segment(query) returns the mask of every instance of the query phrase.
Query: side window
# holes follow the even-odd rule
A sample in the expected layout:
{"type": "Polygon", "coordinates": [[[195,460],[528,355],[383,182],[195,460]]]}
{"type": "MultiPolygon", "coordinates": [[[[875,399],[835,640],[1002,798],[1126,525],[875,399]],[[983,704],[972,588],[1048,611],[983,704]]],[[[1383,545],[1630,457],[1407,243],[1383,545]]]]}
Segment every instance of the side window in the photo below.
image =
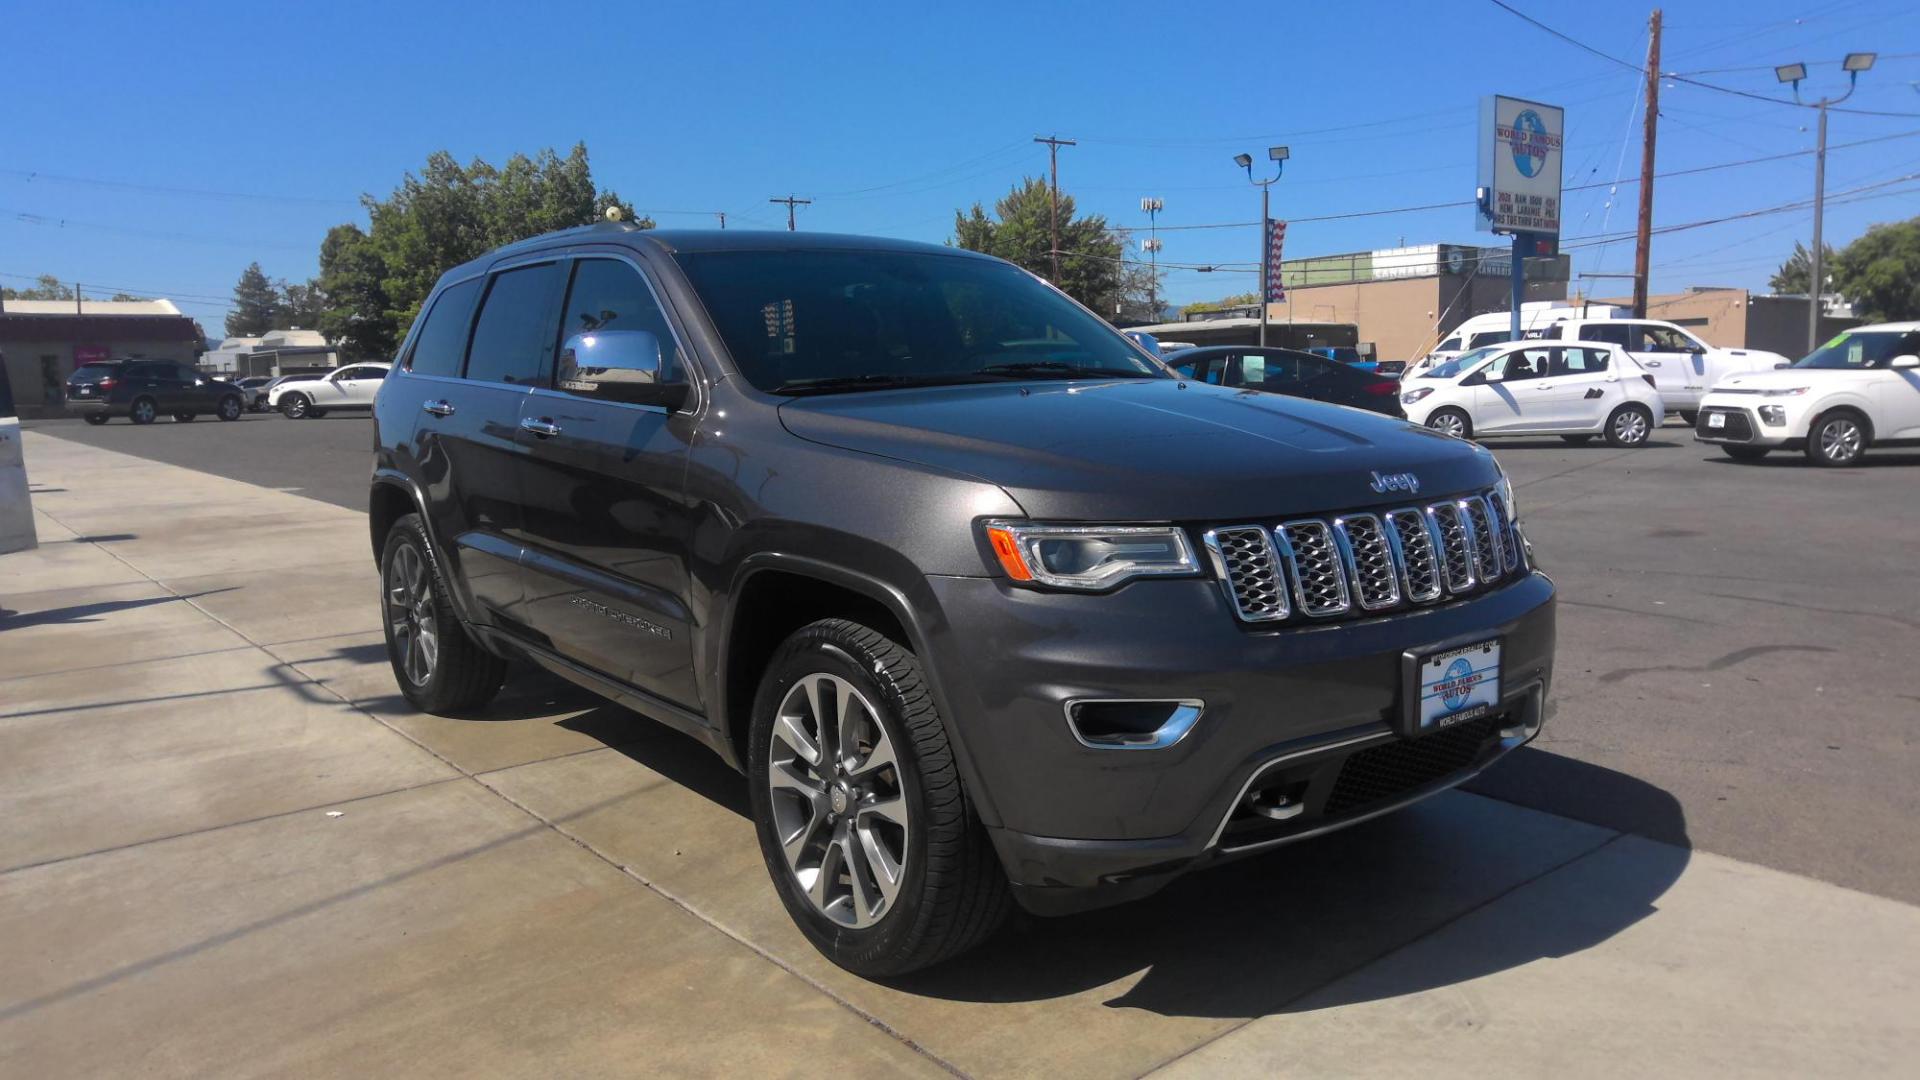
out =
{"type": "Polygon", "coordinates": [[[1669,327],[1648,325],[1643,327],[1648,351],[1688,353],[1693,352],[1697,345],[1691,338],[1676,329],[1669,327]]]}
{"type": "MultiPolygon", "coordinates": [[[[639,330],[654,333],[662,349],[662,384],[685,382],[684,368],[678,345],[667,320],[642,276],[630,264],[614,259],[590,258],[577,261],[560,331],[561,340],[576,334],[602,330],[639,330]]],[[[589,391],[569,390],[582,396],[593,396],[589,391]]]]}
{"type": "Polygon", "coordinates": [[[1555,350],[1549,366],[1550,376],[1575,375],[1588,375],[1606,371],[1610,362],[1607,350],[1575,347],[1555,350]]]}
{"type": "Polygon", "coordinates": [[[459,376],[474,306],[482,281],[477,278],[448,287],[441,293],[426,316],[408,360],[407,367],[412,372],[426,375],[459,376]]]}
{"type": "Polygon", "coordinates": [[[561,264],[549,263],[503,271],[494,275],[474,327],[464,375],[470,380],[521,385],[545,385],[550,372],[555,343],[553,334],[555,306],[561,284],[561,264]]]}
{"type": "Polygon", "coordinates": [[[365,379],[382,380],[386,378],[389,369],[382,367],[370,366],[362,368],[360,377],[365,379]]]}
{"type": "Polygon", "coordinates": [[[1630,347],[1629,335],[1632,328],[1628,323],[1589,323],[1581,328],[1578,336],[1586,340],[1609,343],[1625,348],[1630,347]]]}
{"type": "Polygon", "coordinates": [[[1528,380],[1540,377],[1545,373],[1551,350],[1542,348],[1515,351],[1497,359],[1489,367],[1489,376],[1498,375],[1499,381],[1508,382],[1528,380]]]}

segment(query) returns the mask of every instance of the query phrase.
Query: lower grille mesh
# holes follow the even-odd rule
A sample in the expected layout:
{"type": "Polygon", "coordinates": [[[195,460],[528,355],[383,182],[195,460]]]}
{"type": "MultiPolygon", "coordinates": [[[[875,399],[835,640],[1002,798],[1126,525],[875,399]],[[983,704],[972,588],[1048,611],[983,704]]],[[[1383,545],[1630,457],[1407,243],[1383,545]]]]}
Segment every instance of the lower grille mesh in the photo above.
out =
{"type": "Polygon", "coordinates": [[[1358,751],[1347,758],[1322,811],[1329,817],[1395,798],[1471,765],[1478,757],[1505,716],[1489,716],[1413,739],[1404,739],[1358,751]]]}

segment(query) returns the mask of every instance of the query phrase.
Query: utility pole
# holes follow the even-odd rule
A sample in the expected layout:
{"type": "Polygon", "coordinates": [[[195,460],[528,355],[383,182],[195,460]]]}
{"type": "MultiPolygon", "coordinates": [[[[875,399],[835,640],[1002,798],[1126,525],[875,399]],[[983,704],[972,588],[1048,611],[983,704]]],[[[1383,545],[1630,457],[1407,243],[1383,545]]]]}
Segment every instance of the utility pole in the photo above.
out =
{"type": "Polygon", "coordinates": [[[786,204],[788,211],[788,231],[796,231],[795,212],[796,205],[810,205],[813,200],[796,198],[790,195],[784,198],[770,198],[769,203],[786,204]]]}
{"type": "Polygon", "coordinates": [[[82,296],[82,284],[76,280],[74,292],[75,290],[76,315],[83,315],[82,296]]]}
{"type": "Polygon", "coordinates": [[[1150,272],[1149,295],[1153,323],[1160,321],[1160,310],[1157,300],[1157,256],[1162,244],[1157,238],[1157,214],[1163,207],[1163,200],[1155,197],[1141,199],[1141,209],[1148,214],[1150,221],[1150,237],[1144,245],[1150,256],[1150,272]]]}
{"type": "Polygon", "coordinates": [[[1645,90],[1643,152],[1639,190],[1639,204],[1634,275],[1633,314],[1636,319],[1646,319],[1648,305],[1650,250],[1657,123],[1659,112],[1658,97],[1660,74],[1662,11],[1655,8],[1650,18],[1645,90]]]}
{"type": "Polygon", "coordinates": [[[1050,233],[1051,277],[1056,286],[1060,284],[1058,217],[1058,195],[1057,152],[1060,146],[1076,146],[1077,141],[1053,137],[1034,137],[1034,142],[1048,144],[1050,157],[1050,233]]]}
{"type": "Polygon", "coordinates": [[[716,212],[718,218],[720,230],[725,230],[726,226],[726,212],[716,212]]]}

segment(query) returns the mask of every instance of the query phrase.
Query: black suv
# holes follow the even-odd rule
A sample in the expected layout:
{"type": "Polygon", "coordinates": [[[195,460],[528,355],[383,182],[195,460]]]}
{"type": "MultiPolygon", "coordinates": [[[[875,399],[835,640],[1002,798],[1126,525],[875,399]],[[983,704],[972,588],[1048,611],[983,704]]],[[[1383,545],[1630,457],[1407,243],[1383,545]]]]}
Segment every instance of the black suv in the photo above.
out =
{"type": "Polygon", "coordinates": [[[215,380],[173,361],[139,360],[92,361],[78,366],[66,383],[67,409],[84,417],[89,424],[102,425],[114,416],[126,416],[136,424],[150,424],[161,414],[170,414],[178,422],[190,422],[202,413],[212,413],[224,421],[238,420],[244,410],[243,391],[231,383],[215,380]]]}
{"type": "Polygon", "coordinates": [[[1553,584],[1532,569],[1504,475],[1485,449],[1365,412],[1185,381],[1046,282],[1003,261],[939,246],[804,234],[654,232],[602,224],[518,243],[446,273],[424,306],[375,405],[377,444],[370,510],[392,666],[407,698],[427,712],[471,711],[495,694],[515,654],[691,735],[747,774],[760,846],[779,896],[805,934],[837,964],[868,975],[904,972],[953,955],[989,935],[1013,901],[1055,915],[1150,893],[1190,867],[1300,839],[1379,814],[1456,784],[1539,732],[1554,642],[1553,584]]]}

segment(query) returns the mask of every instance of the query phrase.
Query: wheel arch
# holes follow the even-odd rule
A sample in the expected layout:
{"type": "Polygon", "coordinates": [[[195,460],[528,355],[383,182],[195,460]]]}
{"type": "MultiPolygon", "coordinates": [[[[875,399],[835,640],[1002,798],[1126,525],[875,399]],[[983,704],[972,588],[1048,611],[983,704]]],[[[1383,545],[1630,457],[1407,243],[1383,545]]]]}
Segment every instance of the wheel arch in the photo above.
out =
{"type": "Polygon", "coordinates": [[[1871,445],[1875,437],[1875,429],[1871,415],[1863,405],[1850,398],[1839,398],[1822,404],[1813,414],[1808,424],[1807,435],[1809,439],[1822,422],[1836,414],[1849,414],[1859,421],[1865,431],[1865,441],[1863,449],[1871,445]]]}

